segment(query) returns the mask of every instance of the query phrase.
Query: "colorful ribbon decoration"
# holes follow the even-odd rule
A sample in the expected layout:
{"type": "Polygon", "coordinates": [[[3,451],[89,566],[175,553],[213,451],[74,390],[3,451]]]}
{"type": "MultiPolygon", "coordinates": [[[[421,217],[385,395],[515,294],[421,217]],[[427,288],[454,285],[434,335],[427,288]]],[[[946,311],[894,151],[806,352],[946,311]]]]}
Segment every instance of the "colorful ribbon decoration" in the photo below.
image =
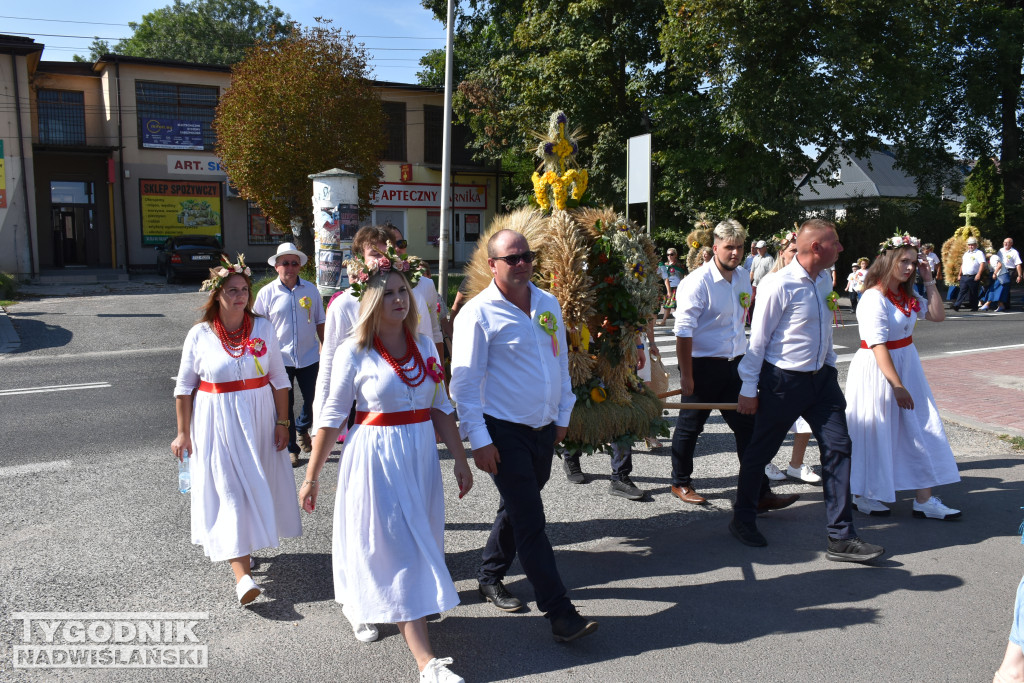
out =
{"type": "Polygon", "coordinates": [[[551,312],[546,311],[539,316],[538,323],[543,330],[551,337],[553,356],[558,357],[558,344],[556,334],[558,327],[555,317],[551,312]]]}
{"type": "Polygon", "coordinates": [[[260,338],[253,338],[249,340],[248,347],[249,351],[254,358],[254,360],[257,370],[260,375],[265,375],[266,373],[257,359],[267,353],[267,347],[265,341],[260,338]]]}
{"type": "Polygon", "coordinates": [[[311,322],[311,300],[308,296],[303,296],[299,301],[299,306],[307,310],[307,322],[311,322]]]}
{"type": "Polygon", "coordinates": [[[750,304],[750,294],[746,292],[741,292],[739,295],[739,301],[741,306],[745,309],[749,308],[750,304]]]}

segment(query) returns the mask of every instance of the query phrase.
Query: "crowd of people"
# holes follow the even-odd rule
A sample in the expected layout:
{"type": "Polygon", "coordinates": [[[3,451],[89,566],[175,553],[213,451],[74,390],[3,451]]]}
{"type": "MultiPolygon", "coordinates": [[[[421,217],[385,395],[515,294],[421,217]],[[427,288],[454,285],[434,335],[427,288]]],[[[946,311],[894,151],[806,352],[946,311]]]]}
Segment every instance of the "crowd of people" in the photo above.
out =
{"type": "MultiPolygon", "coordinates": [[[[192,539],[214,561],[230,562],[238,603],[248,605],[263,592],[252,576],[252,553],[301,534],[300,510],[316,512],[322,470],[331,452],[343,440],[333,511],[332,553],[335,596],[358,641],[375,641],[378,623],[397,623],[424,681],[462,681],[430,647],[426,617],[453,608],[460,601],[444,560],[444,497],[437,443],[443,441],[454,459],[453,472],[460,499],[474,486],[469,460],[491,477],[499,493],[497,512],[477,571],[478,594],[500,611],[519,611],[524,603],[502,583],[517,556],[556,641],[568,642],[595,632],[598,622],[581,616],[570,599],[546,533],[542,490],[549,478],[556,446],[565,436],[575,399],[569,378],[565,333],[558,301],[531,281],[536,254],[517,231],[499,230],[485,245],[493,282],[477,296],[461,302],[451,322],[420,260],[406,254],[406,241],[391,227],[367,226],[357,232],[348,264],[351,287],[324,308],[316,287],[297,276],[306,256],[292,244],[283,244],[269,262],[280,276],[253,297],[250,271],[241,260],[214,269],[202,288],[210,292],[200,320],[188,333],[174,390],[178,433],[170,449],[177,458],[192,456],[192,539]],[[291,470],[304,450],[310,457],[297,495],[291,470]],[[451,383],[447,388],[443,363],[447,341],[451,342],[451,383]],[[296,417],[294,383],[298,382],[303,404],[296,417]]],[[[943,521],[961,516],[932,491],[960,478],[911,335],[918,317],[941,323],[945,315],[932,248],[905,234],[883,242],[873,263],[859,258],[847,280],[862,342],[851,364],[845,396],[839,385],[833,342],[835,265],[843,249],[833,223],[815,218],[775,239],[775,258],[761,240],[744,267],[745,228],[733,219],[717,224],[707,259],[687,276],[673,248],[662,268],[667,313],[673,312],[682,404],[735,403],[721,414],[736,437],[738,480],[729,532],[745,546],[766,546],[756,515],[791,506],[800,496],[774,494],[769,481],[786,477],[822,486],[827,516],[825,556],[833,561],[870,562],[885,550],[858,537],[851,511],[887,515],[898,491],[914,490],[913,515],[943,521]],[[821,448],[821,475],[802,461],[811,433],[821,448]],[[790,430],[795,434],[793,453],[784,471],[772,462],[790,430]]],[[[694,475],[694,453],[711,409],[680,409],[671,445],[671,494],[688,505],[706,505],[694,475]]],[[[612,453],[612,494],[636,500],[643,494],[629,480],[631,450],[612,453]]],[[[999,260],[1006,277],[1021,282],[1021,262],[1008,239],[999,260]]]]}

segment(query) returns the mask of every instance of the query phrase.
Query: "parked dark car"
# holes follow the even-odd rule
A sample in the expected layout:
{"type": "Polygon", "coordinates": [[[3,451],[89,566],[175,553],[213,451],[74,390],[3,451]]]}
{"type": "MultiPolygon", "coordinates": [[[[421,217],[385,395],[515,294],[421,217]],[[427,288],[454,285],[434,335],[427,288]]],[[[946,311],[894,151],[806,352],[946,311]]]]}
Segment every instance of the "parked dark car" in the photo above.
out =
{"type": "Polygon", "coordinates": [[[172,236],[161,245],[156,247],[157,253],[157,272],[161,275],[165,275],[168,283],[173,283],[179,276],[202,276],[205,280],[209,275],[209,269],[217,266],[225,256],[220,243],[215,237],[202,235],[172,236]]]}

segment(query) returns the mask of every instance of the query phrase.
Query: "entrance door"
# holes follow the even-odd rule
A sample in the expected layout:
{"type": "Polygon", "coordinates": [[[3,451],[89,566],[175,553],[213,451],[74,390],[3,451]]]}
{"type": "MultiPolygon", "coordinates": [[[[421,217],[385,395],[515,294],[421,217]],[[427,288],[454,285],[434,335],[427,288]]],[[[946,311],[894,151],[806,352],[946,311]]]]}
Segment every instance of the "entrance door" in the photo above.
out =
{"type": "Polygon", "coordinates": [[[95,233],[95,210],[92,182],[64,181],[51,181],[51,202],[53,257],[54,265],[58,267],[82,267],[98,265],[98,245],[95,233]]]}
{"type": "Polygon", "coordinates": [[[454,218],[453,256],[456,263],[461,264],[467,262],[472,256],[475,251],[481,230],[482,214],[475,212],[468,212],[456,211],[454,218]]]}
{"type": "Polygon", "coordinates": [[[85,221],[81,220],[83,211],[72,208],[55,207],[52,212],[54,264],[59,267],[77,266],[82,267],[87,266],[86,253],[87,242],[84,225],[85,221]]]}

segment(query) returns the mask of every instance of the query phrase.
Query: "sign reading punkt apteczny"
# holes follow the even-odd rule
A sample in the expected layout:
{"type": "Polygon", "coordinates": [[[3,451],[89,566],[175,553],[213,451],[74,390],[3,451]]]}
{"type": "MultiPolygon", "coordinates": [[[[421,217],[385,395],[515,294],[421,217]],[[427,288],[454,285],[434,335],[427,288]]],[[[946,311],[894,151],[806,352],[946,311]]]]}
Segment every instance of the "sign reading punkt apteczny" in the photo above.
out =
{"type": "Polygon", "coordinates": [[[199,626],[208,619],[208,613],[138,612],[115,613],[59,612],[35,613],[20,612],[11,614],[13,620],[22,622],[21,643],[13,646],[13,667],[18,668],[208,668],[208,647],[200,642],[199,626]]]}

